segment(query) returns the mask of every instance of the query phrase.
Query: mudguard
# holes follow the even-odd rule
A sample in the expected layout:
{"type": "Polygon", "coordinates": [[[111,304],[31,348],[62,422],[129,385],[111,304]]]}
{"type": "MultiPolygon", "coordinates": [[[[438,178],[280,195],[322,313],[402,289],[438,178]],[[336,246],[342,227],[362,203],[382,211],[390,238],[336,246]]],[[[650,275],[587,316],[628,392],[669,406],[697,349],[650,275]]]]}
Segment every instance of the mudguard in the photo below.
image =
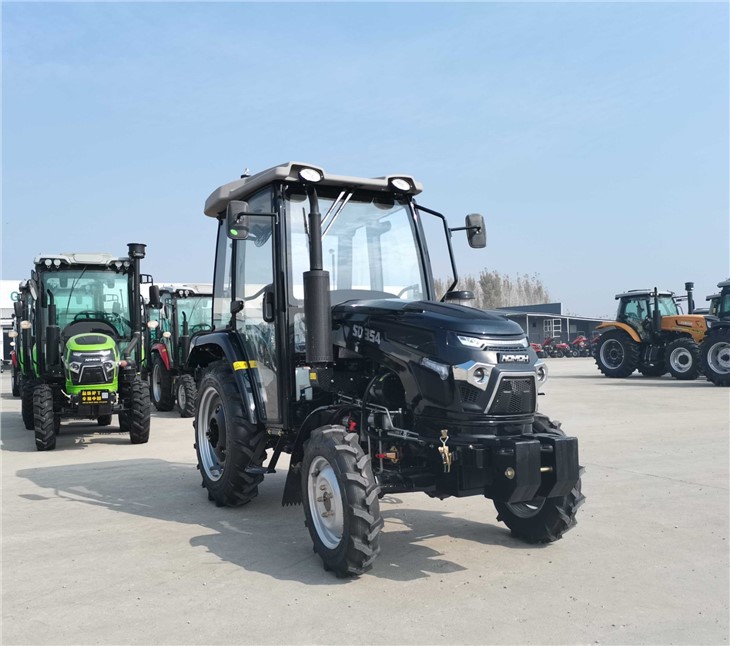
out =
{"type": "Polygon", "coordinates": [[[171,371],[171,367],[169,354],[166,346],[162,343],[157,343],[152,346],[151,351],[153,353],[157,352],[160,356],[167,371],[171,371]]]}
{"type": "Polygon", "coordinates": [[[627,324],[621,322],[615,321],[611,321],[602,323],[596,326],[595,330],[603,330],[605,331],[609,329],[620,329],[624,331],[637,343],[641,343],[641,339],[637,332],[632,327],[627,324]]]}
{"type": "Polygon", "coordinates": [[[247,356],[245,349],[238,336],[234,331],[224,331],[203,333],[192,338],[190,350],[185,367],[193,373],[197,368],[203,368],[213,362],[222,360],[228,363],[232,369],[235,382],[243,403],[244,410],[248,412],[249,420],[252,424],[265,423],[267,420],[265,407],[261,397],[261,390],[256,361],[247,356]]]}

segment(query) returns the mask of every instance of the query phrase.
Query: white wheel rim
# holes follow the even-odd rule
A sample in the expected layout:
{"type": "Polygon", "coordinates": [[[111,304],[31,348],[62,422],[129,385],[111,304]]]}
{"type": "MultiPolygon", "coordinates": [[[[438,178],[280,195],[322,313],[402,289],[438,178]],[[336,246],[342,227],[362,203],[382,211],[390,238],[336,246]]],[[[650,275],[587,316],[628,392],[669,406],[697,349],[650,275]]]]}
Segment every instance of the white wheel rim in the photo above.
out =
{"type": "Polygon", "coordinates": [[[155,362],[153,369],[152,380],[152,387],[154,400],[159,403],[161,394],[161,382],[160,367],[159,363],[155,362]]]}
{"type": "Polygon", "coordinates": [[[724,342],[717,342],[710,347],[707,356],[708,364],[712,371],[719,374],[730,374],[730,343],[724,342]]]}
{"type": "Polygon", "coordinates": [[[225,435],[225,428],[221,428],[215,418],[220,418],[222,411],[222,404],[216,388],[209,387],[202,393],[196,421],[196,437],[201,465],[207,477],[212,481],[216,481],[221,478],[225,465],[225,437],[221,438],[219,434],[225,435]],[[222,438],[224,445],[220,444],[222,438]]]}
{"type": "Polygon", "coordinates": [[[184,385],[181,383],[178,387],[178,398],[177,396],[179,408],[184,411],[186,404],[186,398],[184,385]]]}
{"type": "Polygon", "coordinates": [[[675,348],[670,355],[670,364],[675,372],[684,373],[690,370],[693,362],[691,353],[685,348],[675,348]]]}
{"type": "Polygon", "coordinates": [[[614,339],[610,339],[602,344],[600,351],[600,357],[603,364],[614,369],[618,368],[623,364],[625,356],[625,352],[622,344],[618,341],[614,339]]]}
{"type": "Polygon", "coordinates": [[[334,549],[339,545],[342,539],[344,530],[344,510],[341,490],[334,470],[326,458],[317,455],[310,465],[307,479],[309,506],[310,512],[316,532],[323,544],[329,549],[334,549]]]}

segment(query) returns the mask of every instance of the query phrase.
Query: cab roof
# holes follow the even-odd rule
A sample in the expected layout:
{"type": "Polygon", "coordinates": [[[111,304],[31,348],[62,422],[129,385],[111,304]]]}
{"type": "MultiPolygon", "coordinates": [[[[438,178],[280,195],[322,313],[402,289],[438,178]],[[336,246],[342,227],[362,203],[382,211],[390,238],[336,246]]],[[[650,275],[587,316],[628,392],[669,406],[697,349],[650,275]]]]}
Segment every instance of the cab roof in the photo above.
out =
{"type": "Polygon", "coordinates": [[[730,287],[730,278],[726,280],[719,283],[718,284],[717,286],[720,288],[730,287]]]}
{"type": "Polygon", "coordinates": [[[97,265],[106,267],[115,262],[129,262],[129,257],[118,257],[111,254],[103,253],[88,253],[69,252],[56,254],[52,253],[37,255],[34,261],[35,265],[43,265],[48,258],[52,261],[58,259],[62,264],[73,265],[97,265]]]}
{"type": "Polygon", "coordinates": [[[254,175],[225,184],[214,191],[206,200],[204,210],[205,215],[212,217],[217,217],[224,212],[229,202],[236,200],[244,200],[258,190],[276,181],[286,181],[294,183],[301,183],[297,173],[303,168],[312,168],[318,170],[323,176],[323,180],[316,185],[333,186],[347,186],[379,191],[392,191],[388,181],[393,178],[402,178],[410,180],[411,184],[414,188],[409,194],[415,195],[423,191],[423,185],[408,175],[391,175],[374,178],[366,178],[328,174],[320,167],[312,164],[297,162],[288,162],[263,171],[254,175]]]}
{"type": "MultiPolygon", "coordinates": [[[[614,299],[630,298],[634,297],[649,296],[654,294],[653,290],[649,289],[639,289],[635,290],[629,290],[628,292],[617,294],[614,299]]],[[[657,290],[658,297],[673,297],[675,292],[668,291],[657,290]]]]}

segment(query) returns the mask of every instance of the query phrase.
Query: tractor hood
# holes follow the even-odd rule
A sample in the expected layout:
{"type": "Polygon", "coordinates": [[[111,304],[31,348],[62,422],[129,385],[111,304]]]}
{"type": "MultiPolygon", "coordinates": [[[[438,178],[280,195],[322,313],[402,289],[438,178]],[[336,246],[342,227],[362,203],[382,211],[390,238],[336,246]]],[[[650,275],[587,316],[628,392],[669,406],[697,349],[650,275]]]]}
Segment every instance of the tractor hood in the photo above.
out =
{"type": "Polygon", "coordinates": [[[91,333],[76,334],[67,340],[65,351],[64,362],[66,373],[66,391],[70,394],[75,394],[84,388],[90,388],[113,391],[117,390],[117,383],[119,354],[115,340],[105,334],[91,333]]]}
{"type": "Polygon", "coordinates": [[[434,332],[447,331],[482,337],[524,337],[525,333],[519,325],[500,314],[459,305],[428,301],[406,301],[395,299],[344,302],[333,308],[333,324],[344,323],[353,318],[414,327],[434,332]]]}
{"type": "Polygon", "coordinates": [[[72,336],[66,344],[67,351],[74,352],[91,352],[112,351],[116,356],[116,343],[111,337],[104,334],[90,333],[83,333],[72,336]]]}

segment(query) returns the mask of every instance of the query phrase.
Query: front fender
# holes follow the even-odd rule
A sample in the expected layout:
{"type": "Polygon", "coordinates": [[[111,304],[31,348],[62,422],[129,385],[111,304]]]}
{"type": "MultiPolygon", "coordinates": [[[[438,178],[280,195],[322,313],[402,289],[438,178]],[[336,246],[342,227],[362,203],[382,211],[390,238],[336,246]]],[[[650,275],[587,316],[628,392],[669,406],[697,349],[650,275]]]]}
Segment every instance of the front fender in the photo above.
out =
{"type": "Polygon", "coordinates": [[[627,324],[620,322],[614,321],[602,323],[596,326],[595,330],[601,330],[605,331],[611,329],[619,329],[625,331],[636,343],[641,343],[641,339],[636,331],[632,327],[627,324]]]}
{"type": "Polygon", "coordinates": [[[159,354],[167,371],[171,371],[171,364],[169,354],[166,346],[162,343],[158,343],[152,346],[151,351],[154,355],[155,352],[159,354]]]}
{"type": "Polygon", "coordinates": [[[186,364],[187,370],[194,371],[198,368],[204,368],[215,361],[224,361],[230,366],[239,393],[242,399],[244,409],[248,414],[250,423],[265,423],[267,419],[265,407],[261,394],[261,385],[258,375],[257,363],[248,356],[236,333],[231,331],[219,331],[200,334],[191,339],[191,345],[186,364]]]}

